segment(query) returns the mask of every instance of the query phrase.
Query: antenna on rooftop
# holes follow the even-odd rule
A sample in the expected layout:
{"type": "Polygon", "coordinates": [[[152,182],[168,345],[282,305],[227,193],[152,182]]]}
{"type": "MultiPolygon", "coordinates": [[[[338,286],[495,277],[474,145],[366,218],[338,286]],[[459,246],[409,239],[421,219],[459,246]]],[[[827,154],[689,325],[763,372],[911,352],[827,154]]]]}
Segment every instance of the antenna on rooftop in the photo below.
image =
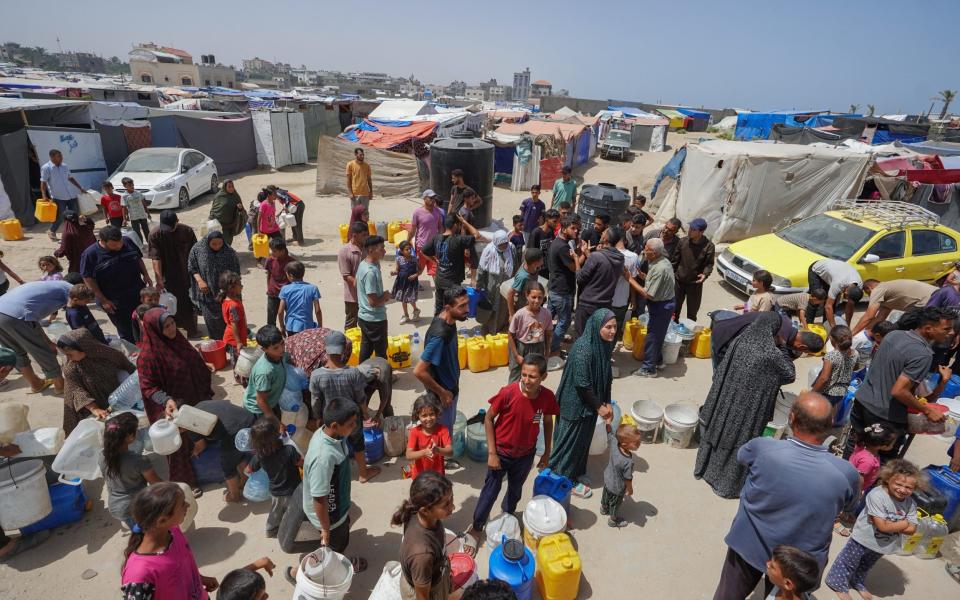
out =
{"type": "Polygon", "coordinates": [[[60,39],[59,36],[56,39],[59,53],[62,54],[63,52],[60,39]]]}

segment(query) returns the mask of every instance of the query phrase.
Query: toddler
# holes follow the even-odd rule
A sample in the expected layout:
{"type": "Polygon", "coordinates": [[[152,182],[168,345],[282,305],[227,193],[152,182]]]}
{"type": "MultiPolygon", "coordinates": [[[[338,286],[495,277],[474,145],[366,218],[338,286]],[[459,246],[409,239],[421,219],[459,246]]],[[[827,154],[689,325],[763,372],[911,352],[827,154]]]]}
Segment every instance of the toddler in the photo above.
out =
{"type": "Polygon", "coordinates": [[[774,310],[773,295],[770,290],[772,287],[772,275],[768,272],[764,270],[759,270],[754,272],[751,284],[754,291],[746,303],[736,305],[733,310],[742,310],[744,313],[749,312],[770,311],[774,310]]]}
{"type": "Polygon", "coordinates": [[[820,568],[814,557],[808,553],[791,546],[783,545],[778,545],[773,548],[771,557],[766,563],[766,576],[775,587],[765,600],[802,600],[808,597],[808,593],[818,585],[820,568]]]}
{"type": "Polygon", "coordinates": [[[632,452],[639,448],[641,440],[641,434],[635,425],[625,424],[620,424],[614,433],[611,426],[613,419],[612,411],[604,418],[609,448],[609,461],[603,473],[604,484],[601,499],[600,515],[609,515],[608,523],[610,527],[620,528],[626,526],[627,521],[616,514],[623,500],[625,495],[633,497],[633,459],[632,452]]]}
{"type": "Polygon", "coordinates": [[[284,428],[275,416],[269,414],[260,417],[251,428],[251,442],[253,457],[245,470],[248,476],[262,467],[270,480],[271,507],[266,522],[266,538],[277,538],[281,520],[293,501],[297,502],[301,500],[292,495],[301,482],[299,468],[303,463],[303,459],[295,446],[282,443],[280,435],[284,428]]]}
{"type": "Polygon", "coordinates": [[[834,414],[846,394],[855,367],[859,358],[857,352],[852,349],[852,341],[853,337],[850,328],[844,325],[838,325],[830,329],[829,338],[833,349],[826,353],[823,358],[821,371],[812,386],[812,390],[826,396],[832,405],[834,414]]]}
{"type": "Polygon", "coordinates": [[[520,380],[520,373],[525,357],[531,354],[548,355],[551,344],[552,330],[552,316],[548,309],[543,306],[546,297],[544,287],[536,279],[528,279],[524,287],[524,294],[526,298],[526,304],[513,315],[509,327],[510,368],[507,382],[512,383],[520,380]]]}
{"type": "Polygon", "coordinates": [[[285,336],[318,327],[322,327],[323,322],[320,301],[321,295],[317,286],[303,281],[305,270],[303,263],[295,260],[286,265],[285,271],[290,282],[281,289],[279,295],[280,303],[278,309],[279,328],[285,336]],[[312,320],[314,311],[316,315],[317,321],[312,320]]]}
{"type": "Polygon", "coordinates": [[[108,343],[100,326],[87,305],[94,300],[95,296],[92,290],[85,284],[74,284],[68,292],[68,302],[65,312],[66,322],[74,329],[87,328],[97,340],[104,344],[108,343]]]}
{"type": "Polygon", "coordinates": [[[396,259],[396,269],[390,273],[396,277],[391,296],[402,303],[403,316],[400,320],[400,325],[419,320],[420,312],[416,305],[419,290],[418,273],[418,260],[413,254],[413,247],[409,241],[402,241],[398,248],[399,253],[396,259]],[[408,305],[412,305],[413,311],[413,319],[409,318],[408,305]]]}
{"type": "Polygon", "coordinates": [[[239,355],[239,351],[246,346],[248,330],[245,310],[242,301],[242,291],[243,287],[240,275],[229,270],[221,274],[219,282],[220,292],[219,297],[222,306],[221,310],[225,325],[224,334],[222,340],[226,345],[226,350],[234,363],[239,355]]]}
{"type": "Polygon", "coordinates": [[[410,428],[406,459],[413,461],[410,470],[410,478],[415,479],[422,471],[433,471],[445,475],[444,456],[453,456],[453,449],[450,431],[438,421],[441,411],[438,401],[431,396],[421,395],[414,403],[412,416],[418,423],[410,428]]]}
{"type": "Polygon", "coordinates": [[[140,303],[131,315],[132,327],[134,342],[139,343],[143,336],[142,319],[146,312],[153,308],[160,306],[160,292],[154,287],[148,286],[141,289],[139,295],[140,303]]]}
{"type": "Polygon", "coordinates": [[[151,464],[150,460],[138,451],[131,451],[131,446],[137,441],[138,419],[132,412],[121,412],[108,419],[105,425],[103,435],[103,447],[100,465],[108,491],[108,510],[112,516],[132,528],[134,523],[130,516],[130,506],[136,494],[147,486],[161,481],[151,464]]]}
{"type": "Polygon", "coordinates": [[[38,261],[38,266],[42,274],[41,281],[63,280],[63,268],[59,261],[56,257],[47,255],[49,256],[42,256],[38,261]]]}

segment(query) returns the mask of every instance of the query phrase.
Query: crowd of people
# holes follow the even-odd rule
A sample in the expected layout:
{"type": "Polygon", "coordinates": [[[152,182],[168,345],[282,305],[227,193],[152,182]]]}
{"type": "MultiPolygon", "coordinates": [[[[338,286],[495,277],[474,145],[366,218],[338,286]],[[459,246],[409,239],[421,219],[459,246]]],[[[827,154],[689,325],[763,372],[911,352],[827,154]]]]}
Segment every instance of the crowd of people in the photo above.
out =
{"type": "MultiPolygon", "coordinates": [[[[577,185],[568,168],[554,184],[549,209],[535,184],[520,205],[511,231],[479,232],[476,216],[483,201],[454,170],[449,200],[427,189],[412,215],[408,241],[398,244],[392,288],[384,282],[385,240],[368,228],[374,180],[360,148],[346,170],[351,207],[347,241],[337,253],[344,305],[343,330],[330,327],[320,308],[321,288],[306,280],[305,265],[289,253],[278,213],[294,215],[293,240],[302,245],[304,203],[291,193],[269,185],[246,210],[232,180],[224,182],[209,211],[216,225],[201,240],[168,209],[152,232],[131,180],[124,196],[104,187],[103,225],[94,237],[92,220],[77,215],[69,185],[76,185],[59,156],[44,172],[45,193],[62,205],[64,229],[57,252],[40,258],[41,280],[27,283],[1,262],[4,273],[22,285],[0,292],[0,346],[4,377],[15,367],[36,394],[51,386],[64,400],[63,428],[68,435],[84,417],[106,419],[102,460],[110,514],[131,529],[121,581],[124,598],[201,598],[219,587],[219,598],[263,598],[262,568],[271,575],[275,565],[265,558],[218,580],[201,575],[181,530],[188,494],[202,496],[190,459],[218,440],[227,502],[240,502],[245,479],[261,468],[267,473],[272,501],[264,531],[286,552],[296,552],[301,524],[309,522],[322,545],[345,555],[350,544],[353,457],[361,486],[382,474],[365,460],[363,429],[391,417],[394,374],[387,359],[388,302],[402,303],[401,325],[420,322],[420,286],[433,285],[434,309],[413,374],[425,391],[414,402],[408,444],[410,492],[390,521],[405,532],[399,550],[402,598],[446,598],[452,587],[444,553],[444,521],[456,507],[446,468],[455,466],[452,437],[461,389],[457,326],[470,314],[468,284],[480,295],[475,315],[483,334],[509,334],[509,374],[483,417],[488,449],[487,472],[464,544],[475,554],[506,477],[502,511],[514,514],[535,465],[570,479],[575,497],[593,496],[586,463],[598,418],[605,422],[609,446],[599,510],[612,528],[628,525],[619,510],[625,496],[633,496],[633,458],[641,433],[631,424],[614,422],[612,363],[628,319],[642,316],[648,329],[634,377],[656,378],[664,367],[661,349],[672,323],[700,318],[704,283],[713,273],[715,250],[704,219],[670,220],[654,229],[641,195],[620,215],[598,214],[588,223],[577,212],[577,185]],[[120,383],[135,372],[149,422],[170,418],[185,404],[217,416],[217,426],[207,435],[185,435],[180,449],[167,456],[169,482],[163,482],[136,445],[137,421],[130,413],[111,413],[108,400],[120,383]],[[197,316],[202,315],[206,336],[223,341],[233,358],[252,340],[263,351],[247,375],[235,377],[245,387],[242,405],[214,399],[211,368],[188,339],[199,335],[197,316]],[[244,230],[269,236],[270,256],[257,264],[267,282],[265,323],[253,333],[248,327],[239,257],[231,243],[244,230]],[[307,440],[299,446],[287,433],[281,401],[290,377],[306,377],[307,440]],[[50,341],[41,323],[64,308],[71,331],[50,341]],[[97,302],[117,332],[107,336],[87,305],[97,302]],[[547,387],[549,362],[564,365],[555,389],[547,387]],[[249,428],[250,452],[235,449],[234,436],[249,428]],[[358,349],[343,332],[356,326],[362,333],[358,349]],[[136,358],[129,359],[118,339],[137,345],[136,358]],[[356,351],[359,365],[347,366],[356,351]]],[[[941,288],[913,281],[863,281],[849,264],[825,258],[811,264],[809,292],[775,296],[770,273],[754,272],[752,293],[744,304],[710,314],[714,373],[699,419],[699,446],[693,473],[723,498],[740,498],[715,598],[746,598],[764,575],[773,598],[799,598],[821,584],[834,531],[850,538],[824,581],[844,599],[853,588],[866,598],[865,575],[880,556],[892,552],[895,536],[917,527],[910,492],[924,484],[923,474],[905,459],[908,408],[938,423],[944,416],[918,395],[934,401],[951,375],[960,336],[960,277],[949,276],[941,288]],[[763,437],[783,386],[796,380],[795,359],[823,350],[824,340],[806,327],[822,317],[830,341],[817,376],[789,411],[790,440],[763,437]],[[850,421],[842,459],[822,445],[828,434],[850,421]],[[869,308],[851,328],[854,305],[868,295],[869,308]],[[863,382],[848,402],[853,372],[865,369],[863,382]],[[931,372],[940,376],[936,387],[919,389],[931,372]]],[[[40,538],[2,538],[0,558],[25,550],[40,538]]],[[[356,573],[369,567],[365,557],[349,556],[356,573]]],[[[294,583],[296,566],[282,573],[294,583]]],[[[950,465],[960,471],[960,450],[950,465]]]]}

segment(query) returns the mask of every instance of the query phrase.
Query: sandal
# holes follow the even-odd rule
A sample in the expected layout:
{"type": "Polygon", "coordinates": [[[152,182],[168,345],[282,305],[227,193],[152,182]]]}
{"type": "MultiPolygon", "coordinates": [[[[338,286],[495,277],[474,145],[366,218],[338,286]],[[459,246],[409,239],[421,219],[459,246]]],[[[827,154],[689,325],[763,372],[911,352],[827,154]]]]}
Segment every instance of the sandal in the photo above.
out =
{"type": "Polygon", "coordinates": [[[463,548],[463,552],[467,554],[472,558],[476,557],[477,552],[481,541],[480,536],[472,527],[465,532],[458,535],[458,538],[462,539],[463,548]]]}
{"type": "Polygon", "coordinates": [[[53,379],[44,379],[41,383],[40,387],[35,389],[31,388],[31,390],[26,394],[38,394],[42,392],[49,387],[54,383],[53,379]]]}
{"type": "Polygon", "coordinates": [[[192,492],[195,499],[197,499],[203,496],[204,492],[200,487],[194,487],[193,489],[192,487],[192,492]]]}
{"type": "Polygon", "coordinates": [[[593,494],[592,489],[582,483],[578,483],[571,491],[571,494],[577,497],[586,499],[592,497],[593,494]]]}
{"type": "Polygon", "coordinates": [[[354,570],[354,574],[358,574],[363,572],[368,568],[368,563],[366,559],[361,557],[351,557],[349,559],[354,570]]]}
{"type": "Polygon", "coordinates": [[[952,579],[958,583],[960,583],[960,564],[950,563],[945,564],[945,569],[947,573],[952,579]]]}
{"type": "Polygon", "coordinates": [[[839,535],[843,537],[849,537],[851,534],[851,530],[838,521],[834,526],[833,531],[839,535]]]}
{"type": "Polygon", "coordinates": [[[284,571],[284,578],[291,584],[295,586],[297,585],[295,574],[291,572],[295,567],[287,567],[284,571]]]}
{"type": "Polygon", "coordinates": [[[381,473],[380,467],[372,466],[368,466],[367,469],[368,476],[366,478],[360,477],[359,481],[361,484],[370,482],[374,478],[381,473]]]}

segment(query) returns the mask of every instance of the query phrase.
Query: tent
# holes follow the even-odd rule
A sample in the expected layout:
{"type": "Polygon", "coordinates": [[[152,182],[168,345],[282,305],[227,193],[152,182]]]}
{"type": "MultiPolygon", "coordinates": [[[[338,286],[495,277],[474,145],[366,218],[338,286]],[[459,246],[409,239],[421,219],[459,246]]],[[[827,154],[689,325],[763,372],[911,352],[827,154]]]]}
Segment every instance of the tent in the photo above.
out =
{"type": "MultiPolygon", "coordinates": [[[[773,125],[777,123],[786,124],[788,118],[801,118],[819,114],[827,111],[773,111],[769,112],[759,112],[741,113],[737,115],[737,123],[734,137],[739,140],[768,139],[773,125]]],[[[796,126],[799,121],[792,121],[792,125],[796,126]]]]}
{"type": "Polygon", "coordinates": [[[257,165],[257,155],[252,120],[249,116],[237,118],[193,118],[182,116],[170,117],[176,133],[176,147],[195,149],[214,159],[220,177],[242,171],[255,169],[257,165]]]}
{"type": "Polygon", "coordinates": [[[308,160],[316,160],[318,143],[321,136],[337,137],[342,131],[344,126],[341,116],[344,112],[347,126],[351,122],[350,116],[350,102],[326,102],[322,103],[312,103],[299,105],[304,118],[305,136],[308,160]]]}
{"type": "Polygon", "coordinates": [[[696,217],[706,218],[711,239],[716,242],[730,242],[771,232],[794,219],[804,218],[826,210],[836,199],[857,197],[872,162],[871,156],[838,149],[798,145],[711,140],[696,144],[688,144],[678,184],[661,204],[656,219],[659,223],[675,216],[686,222],[696,217]]]}
{"type": "Polygon", "coordinates": [[[686,128],[692,120],[692,118],[678,111],[670,109],[658,109],[657,111],[669,120],[669,129],[673,131],[686,128]]]}
{"type": "Polygon", "coordinates": [[[554,137],[565,146],[564,159],[564,164],[572,168],[585,163],[590,159],[591,148],[595,146],[595,140],[592,128],[580,124],[540,120],[532,120],[522,123],[503,123],[497,127],[496,132],[502,134],[518,136],[524,134],[528,134],[535,137],[543,135],[554,137]]]}
{"type": "Polygon", "coordinates": [[[365,119],[360,125],[341,134],[339,138],[349,142],[358,143],[365,146],[383,149],[394,148],[407,142],[415,141],[428,142],[438,125],[431,121],[381,121],[369,119],[365,119]]]}
{"type": "Polygon", "coordinates": [[[437,110],[427,101],[420,101],[400,99],[401,100],[385,100],[377,107],[369,113],[368,118],[376,120],[388,121],[393,120],[406,120],[415,116],[437,114],[437,110]]]}
{"type": "Polygon", "coordinates": [[[268,111],[261,110],[250,113],[253,123],[258,164],[276,169],[293,164],[302,164],[307,162],[306,143],[303,114],[299,112],[283,111],[268,111]]]}
{"type": "Polygon", "coordinates": [[[819,142],[836,145],[844,139],[843,136],[811,127],[795,127],[784,124],[777,123],[772,126],[770,135],[770,139],[780,142],[792,144],[799,144],[804,145],[819,142]]]}
{"type": "Polygon", "coordinates": [[[924,142],[903,144],[908,148],[914,151],[924,154],[934,154],[943,157],[951,157],[960,156],[960,144],[951,142],[925,141],[924,142]]]}
{"type": "Polygon", "coordinates": [[[710,113],[686,108],[677,108],[676,111],[692,119],[687,126],[687,130],[693,132],[704,132],[708,129],[711,117],[710,113]]]}
{"type": "Polygon", "coordinates": [[[429,176],[425,166],[422,161],[411,154],[394,152],[372,146],[362,146],[339,138],[321,137],[318,144],[317,175],[315,193],[319,195],[331,194],[343,196],[347,195],[345,172],[347,163],[354,158],[354,150],[360,146],[365,150],[365,161],[370,164],[373,180],[373,185],[378,198],[401,196],[418,196],[422,189],[426,189],[429,176]]]}
{"type": "Polygon", "coordinates": [[[502,175],[510,175],[510,190],[515,191],[529,190],[530,186],[540,181],[540,162],[543,153],[542,149],[533,136],[525,134],[521,135],[504,134],[495,131],[486,133],[484,139],[494,145],[495,150],[494,159],[494,171],[495,177],[502,175]]]}
{"type": "Polygon", "coordinates": [[[926,141],[929,130],[929,124],[907,123],[874,117],[837,117],[832,124],[842,136],[861,140],[871,144],[884,144],[896,141],[903,143],[913,143],[926,141]]]}
{"type": "Polygon", "coordinates": [[[640,151],[661,152],[665,150],[666,144],[667,131],[669,122],[666,118],[653,116],[649,118],[637,118],[628,120],[631,132],[631,148],[640,151]]]}

